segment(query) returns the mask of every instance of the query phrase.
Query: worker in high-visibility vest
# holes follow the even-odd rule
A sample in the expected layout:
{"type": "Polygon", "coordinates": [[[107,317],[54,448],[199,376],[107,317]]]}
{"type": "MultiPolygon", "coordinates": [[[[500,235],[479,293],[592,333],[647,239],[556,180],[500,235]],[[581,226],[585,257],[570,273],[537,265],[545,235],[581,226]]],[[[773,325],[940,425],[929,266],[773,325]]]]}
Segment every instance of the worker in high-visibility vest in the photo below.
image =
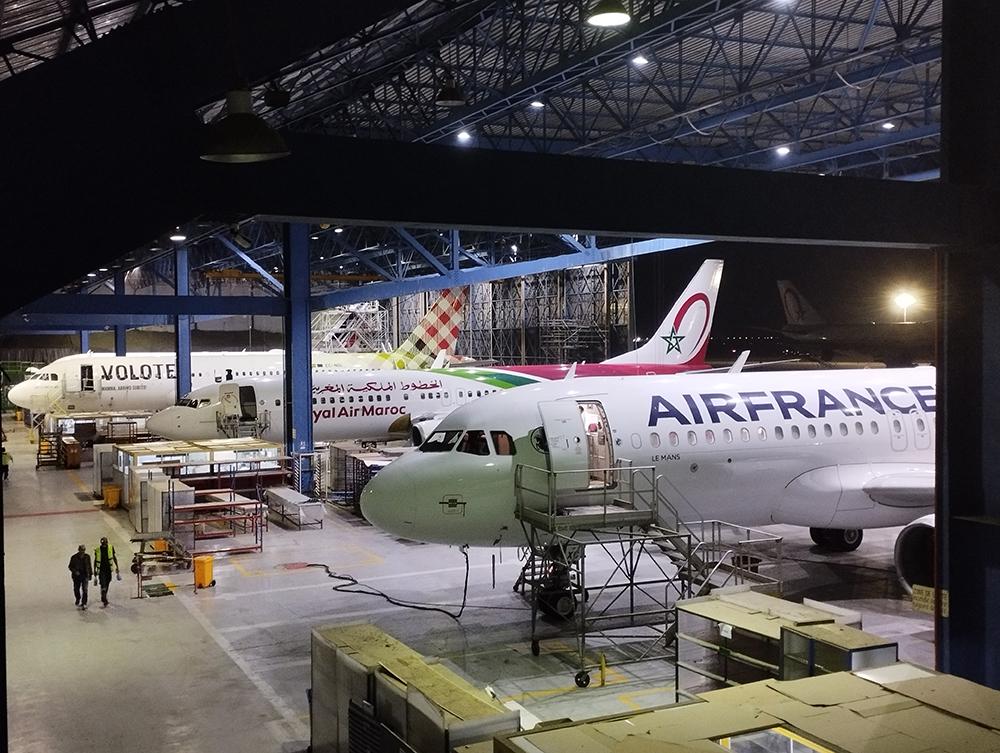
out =
{"type": "Polygon", "coordinates": [[[121,580],[117,560],[114,549],[105,536],[100,539],[100,546],[95,549],[94,562],[95,587],[100,583],[100,592],[103,608],[109,604],[107,596],[108,589],[112,576],[112,565],[117,579],[121,580]]]}

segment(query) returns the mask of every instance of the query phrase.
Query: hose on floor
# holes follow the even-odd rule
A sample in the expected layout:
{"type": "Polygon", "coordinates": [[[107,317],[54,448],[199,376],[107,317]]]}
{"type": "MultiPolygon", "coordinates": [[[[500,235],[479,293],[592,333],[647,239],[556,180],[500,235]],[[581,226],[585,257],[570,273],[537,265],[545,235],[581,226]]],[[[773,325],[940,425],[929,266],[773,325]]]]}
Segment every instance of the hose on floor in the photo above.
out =
{"type": "Polygon", "coordinates": [[[465,571],[462,602],[457,613],[451,612],[443,606],[409,601],[395,598],[378,589],[359,581],[351,575],[335,573],[328,565],[321,563],[307,563],[307,567],[324,569],[328,577],[342,582],[334,586],[333,590],[338,592],[381,597],[389,603],[399,607],[425,611],[438,612],[458,621],[464,613],[467,602],[470,568],[470,562],[468,552],[468,546],[462,546],[461,551],[465,560],[465,571]]]}

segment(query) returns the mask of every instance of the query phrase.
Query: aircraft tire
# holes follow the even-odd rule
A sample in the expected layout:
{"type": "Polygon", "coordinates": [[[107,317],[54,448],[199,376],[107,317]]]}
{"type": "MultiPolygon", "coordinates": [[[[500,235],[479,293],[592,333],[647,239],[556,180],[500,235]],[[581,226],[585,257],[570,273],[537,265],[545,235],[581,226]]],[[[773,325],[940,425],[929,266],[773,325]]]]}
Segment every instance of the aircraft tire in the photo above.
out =
{"type": "Polygon", "coordinates": [[[863,541],[863,529],[840,529],[810,528],[810,534],[814,542],[821,548],[836,552],[848,552],[856,550],[863,541]]]}
{"type": "Polygon", "coordinates": [[[574,679],[577,686],[581,688],[585,688],[589,686],[591,680],[590,675],[588,672],[582,670],[576,674],[574,679]]]}

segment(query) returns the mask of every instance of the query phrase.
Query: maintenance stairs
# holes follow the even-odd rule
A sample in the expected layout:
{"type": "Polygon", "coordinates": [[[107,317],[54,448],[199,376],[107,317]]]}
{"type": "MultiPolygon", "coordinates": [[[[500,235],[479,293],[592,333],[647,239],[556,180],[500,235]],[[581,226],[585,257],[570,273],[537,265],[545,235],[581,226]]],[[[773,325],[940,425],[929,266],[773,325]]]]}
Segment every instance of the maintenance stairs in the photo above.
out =
{"type": "Polygon", "coordinates": [[[239,414],[225,415],[221,413],[216,413],[217,428],[228,438],[252,438],[259,439],[271,426],[269,411],[265,411],[253,418],[246,418],[239,414]]]}
{"type": "Polygon", "coordinates": [[[38,442],[36,454],[36,469],[48,466],[55,467],[59,465],[59,446],[61,431],[50,432],[38,431],[38,442]]]}
{"type": "Polygon", "coordinates": [[[718,587],[738,585],[780,593],[781,537],[717,520],[685,521],[660,488],[669,485],[653,466],[639,467],[621,462],[612,468],[557,472],[521,465],[515,469],[516,513],[528,541],[522,571],[513,588],[522,592],[529,588],[532,608],[532,652],[538,654],[539,615],[558,621],[575,633],[580,670],[575,681],[582,687],[589,683],[589,669],[598,665],[587,651],[588,640],[616,653],[615,663],[669,657],[676,629],[673,605],[677,600],[703,595],[718,587]],[[602,580],[588,583],[587,566],[588,549],[595,549],[603,565],[610,559],[611,574],[602,580]]]}

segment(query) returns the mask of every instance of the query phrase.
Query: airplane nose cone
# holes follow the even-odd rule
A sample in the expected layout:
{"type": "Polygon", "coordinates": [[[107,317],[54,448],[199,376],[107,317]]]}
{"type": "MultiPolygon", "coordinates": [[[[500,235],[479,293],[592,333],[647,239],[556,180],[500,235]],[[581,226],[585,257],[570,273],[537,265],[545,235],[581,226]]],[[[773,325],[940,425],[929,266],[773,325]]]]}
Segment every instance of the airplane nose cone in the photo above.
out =
{"type": "Polygon", "coordinates": [[[24,383],[20,383],[11,387],[8,392],[8,397],[9,401],[21,408],[31,408],[27,400],[29,393],[28,385],[24,383]]]}
{"type": "Polygon", "coordinates": [[[178,424],[173,409],[166,409],[153,414],[146,419],[146,428],[149,433],[163,437],[172,438],[179,438],[175,436],[178,424]]]}

